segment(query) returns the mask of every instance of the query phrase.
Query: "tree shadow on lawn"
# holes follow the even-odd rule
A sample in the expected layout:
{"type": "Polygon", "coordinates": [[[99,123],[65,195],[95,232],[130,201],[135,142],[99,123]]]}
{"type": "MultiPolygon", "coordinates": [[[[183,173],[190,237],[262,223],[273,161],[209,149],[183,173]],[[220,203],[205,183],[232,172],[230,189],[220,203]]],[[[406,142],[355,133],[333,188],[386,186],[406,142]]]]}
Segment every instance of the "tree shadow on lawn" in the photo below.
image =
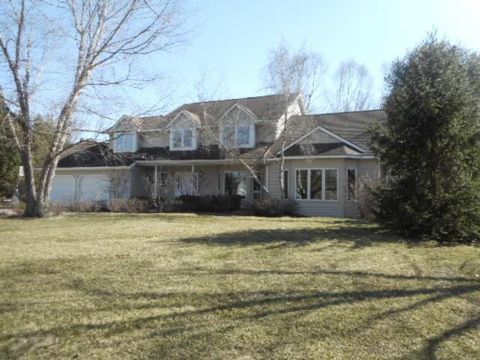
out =
{"type": "MultiPolygon", "coordinates": [[[[174,348],[187,349],[194,343],[209,339],[204,347],[205,351],[219,345],[215,342],[239,324],[261,323],[273,327],[300,319],[301,315],[337,306],[366,304],[376,301],[392,301],[393,308],[372,314],[363,327],[372,327],[376,322],[391,318],[433,304],[455,297],[477,296],[480,291],[480,279],[465,277],[422,276],[319,269],[311,272],[282,270],[208,270],[187,269],[173,273],[185,276],[251,275],[253,281],[258,281],[258,277],[268,273],[286,276],[302,274],[313,274],[336,277],[339,284],[354,277],[367,282],[372,278],[388,281],[395,278],[397,286],[370,290],[362,288],[345,291],[313,291],[302,289],[261,291],[207,292],[191,291],[162,293],[139,288],[133,292],[122,292],[113,290],[100,280],[93,279],[87,280],[77,277],[67,279],[66,290],[78,292],[79,296],[89,299],[96,304],[92,314],[109,310],[117,314],[125,311],[134,316],[126,316],[125,320],[83,321],[32,331],[3,333],[0,337],[0,343],[7,343],[6,356],[17,357],[34,349],[40,339],[74,337],[93,331],[99,336],[106,338],[141,330],[143,337],[152,337],[158,340],[156,354],[174,355],[174,348]],[[144,316],[140,310],[146,309],[162,309],[163,314],[144,316]],[[401,299],[409,301],[408,305],[400,307],[395,302],[401,299]],[[424,284],[412,288],[410,280],[419,280],[424,284]]],[[[467,332],[480,327],[480,317],[475,317],[451,327],[443,326],[437,334],[426,341],[419,357],[435,360],[438,349],[445,341],[461,336],[467,332]]],[[[329,330],[325,329],[325,336],[336,337],[329,330]]],[[[35,304],[28,310],[35,312],[35,304]]],[[[288,340],[288,334],[280,334],[288,340]]]]}
{"type": "MultiPolygon", "coordinates": [[[[222,233],[204,236],[185,238],[180,241],[187,243],[194,243],[210,245],[232,246],[269,245],[269,248],[277,248],[293,246],[305,246],[326,241],[334,241],[348,245],[355,249],[387,243],[404,243],[408,246],[427,246],[425,242],[420,242],[412,240],[408,240],[403,237],[392,234],[385,230],[380,228],[374,228],[353,222],[351,226],[341,226],[333,225],[323,228],[315,228],[309,227],[289,229],[259,229],[222,233]]],[[[334,244],[331,246],[336,246],[339,244],[334,244]]]]}

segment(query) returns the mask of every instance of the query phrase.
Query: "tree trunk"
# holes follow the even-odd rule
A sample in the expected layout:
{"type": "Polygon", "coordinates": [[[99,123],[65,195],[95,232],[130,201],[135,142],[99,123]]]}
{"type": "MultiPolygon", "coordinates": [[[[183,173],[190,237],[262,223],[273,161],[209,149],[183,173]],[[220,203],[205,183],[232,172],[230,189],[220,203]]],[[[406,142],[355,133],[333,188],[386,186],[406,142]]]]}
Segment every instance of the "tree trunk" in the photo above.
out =
{"type": "Polygon", "coordinates": [[[25,197],[26,207],[23,216],[28,217],[36,217],[36,211],[37,203],[35,183],[33,167],[31,152],[29,149],[24,149],[26,150],[21,151],[21,157],[23,166],[24,174],[24,183],[25,197]]]}

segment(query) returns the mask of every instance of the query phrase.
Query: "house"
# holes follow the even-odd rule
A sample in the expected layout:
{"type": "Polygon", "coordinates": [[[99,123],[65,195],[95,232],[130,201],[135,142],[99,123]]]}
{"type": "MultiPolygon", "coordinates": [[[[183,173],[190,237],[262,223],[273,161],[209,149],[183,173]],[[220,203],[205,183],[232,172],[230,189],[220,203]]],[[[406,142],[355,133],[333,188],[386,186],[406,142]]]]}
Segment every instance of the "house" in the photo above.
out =
{"type": "Polygon", "coordinates": [[[289,96],[274,95],[184,104],[165,116],[137,117],[122,116],[116,124],[106,131],[110,137],[109,143],[97,143],[60,159],[52,188],[51,201],[108,201],[113,195],[123,197],[150,196],[148,184],[163,184],[166,198],[173,199],[181,195],[241,195],[245,204],[252,201],[264,191],[277,198],[281,197],[280,170],[282,147],[284,154],[285,198],[296,200],[299,213],[305,215],[336,216],[353,216],[357,214],[356,190],[361,180],[367,178],[374,179],[379,176],[379,162],[369,146],[369,129],[385,117],[383,111],[376,110],[327,114],[306,114],[301,94],[289,96]],[[285,122],[285,108],[288,116],[285,122]]]}

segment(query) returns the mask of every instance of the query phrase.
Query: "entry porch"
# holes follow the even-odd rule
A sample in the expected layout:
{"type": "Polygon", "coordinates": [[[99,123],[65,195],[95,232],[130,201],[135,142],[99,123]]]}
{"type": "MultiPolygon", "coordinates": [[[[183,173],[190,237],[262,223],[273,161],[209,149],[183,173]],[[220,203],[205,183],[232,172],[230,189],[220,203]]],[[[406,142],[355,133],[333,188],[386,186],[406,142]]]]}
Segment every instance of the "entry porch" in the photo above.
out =
{"type": "Polygon", "coordinates": [[[237,195],[243,198],[242,203],[250,203],[264,191],[266,168],[262,163],[248,164],[250,170],[243,164],[231,162],[161,161],[141,161],[132,170],[132,185],[131,192],[132,196],[147,197],[155,198],[159,196],[171,201],[183,195],[203,196],[210,195],[237,195]],[[256,181],[251,171],[254,171],[260,182],[256,181]]]}

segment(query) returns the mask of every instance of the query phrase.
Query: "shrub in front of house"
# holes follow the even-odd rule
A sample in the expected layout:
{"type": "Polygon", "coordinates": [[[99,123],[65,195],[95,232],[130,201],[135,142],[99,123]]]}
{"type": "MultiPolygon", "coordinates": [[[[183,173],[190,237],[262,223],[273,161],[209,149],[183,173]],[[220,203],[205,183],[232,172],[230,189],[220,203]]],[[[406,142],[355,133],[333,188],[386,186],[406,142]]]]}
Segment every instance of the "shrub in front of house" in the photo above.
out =
{"type": "Polygon", "coordinates": [[[148,200],[140,198],[132,198],[128,199],[114,199],[109,202],[105,201],[80,201],[58,202],[52,202],[49,207],[50,213],[57,215],[63,212],[107,212],[130,213],[141,213],[146,212],[151,208],[148,200]]]}
{"type": "Polygon", "coordinates": [[[269,196],[263,196],[255,200],[254,200],[251,206],[251,209],[254,214],[258,216],[266,216],[270,217],[283,216],[295,216],[297,212],[297,205],[295,201],[291,199],[276,199],[269,196]]]}
{"type": "Polygon", "coordinates": [[[358,208],[360,218],[369,221],[374,221],[379,211],[377,199],[377,194],[381,191],[383,187],[383,183],[379,180],[367,178],[361,180],[361,184],[358,188],[357,198],[358,208]]]}
{"type": "Polygon", "coordinates": [[[145,212],[150,209],[150,206],[148,200],[140,198],[130,198],[128,199],[115,199],[111,200],[108,206],[109,211],[113,212],[130,213],[141,213],[145,212]]]}
{"type": "Polygon", "coordinates": [[[213,196],[209,195],[203,196],[183,195],[179,197],[178,196],[175,211],[198,212],[226,212],[239,210],[240,208],[242,197],[237,195],[223,195],[213,196]]]}

